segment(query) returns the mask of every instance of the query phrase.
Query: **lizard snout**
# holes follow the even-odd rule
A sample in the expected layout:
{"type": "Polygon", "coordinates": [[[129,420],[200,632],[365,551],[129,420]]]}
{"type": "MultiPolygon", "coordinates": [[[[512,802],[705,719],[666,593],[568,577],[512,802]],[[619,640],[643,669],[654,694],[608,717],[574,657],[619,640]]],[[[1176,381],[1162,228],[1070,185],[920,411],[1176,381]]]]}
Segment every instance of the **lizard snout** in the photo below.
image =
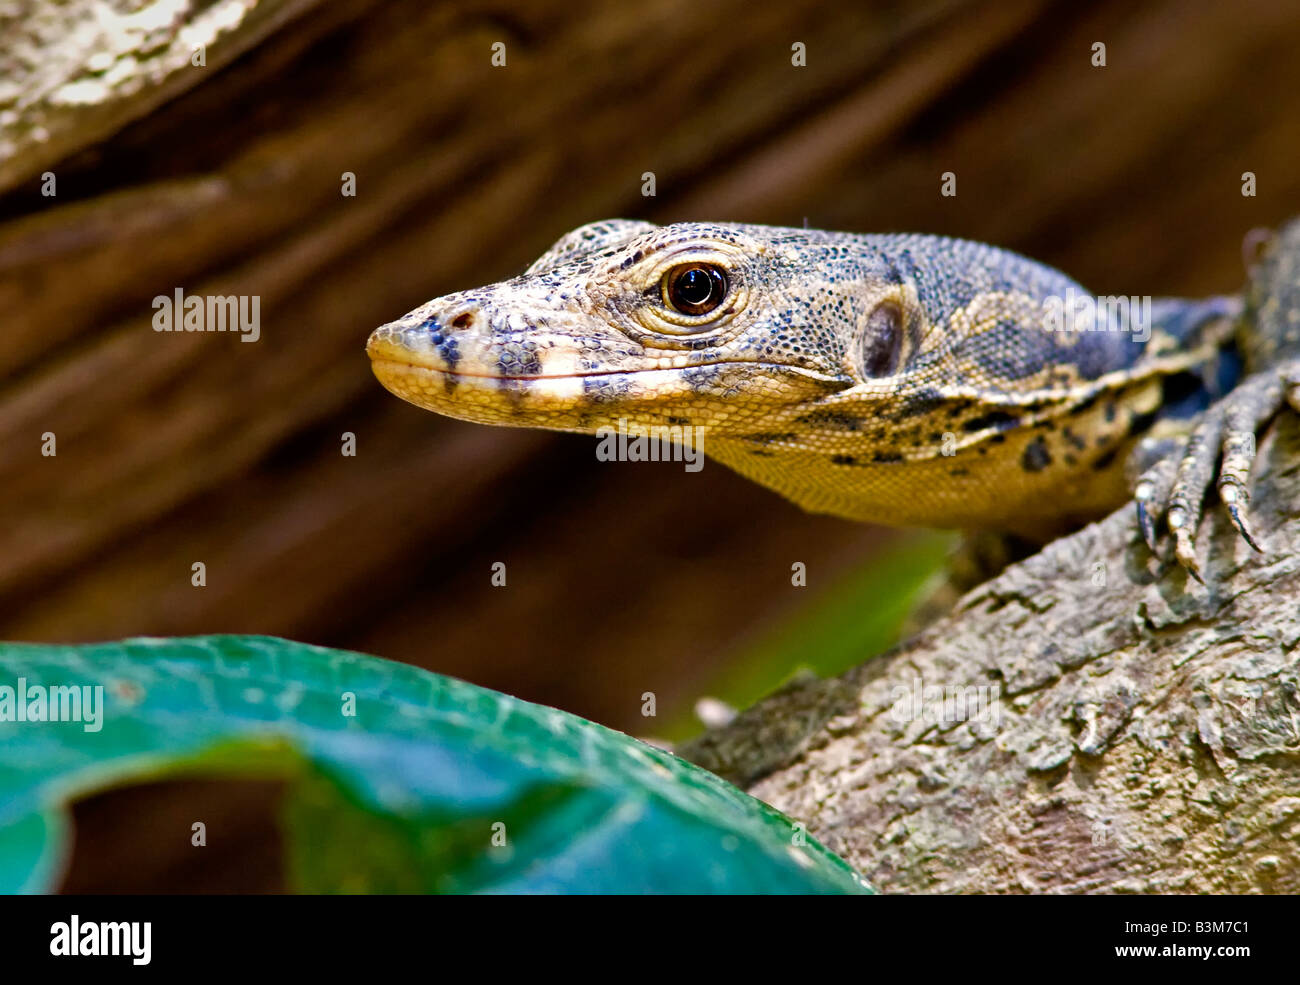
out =
{"type": "Polygon", "coordinates": [[[446,414],[491,424],[513,418],[524,400],[539,413],[567,408],[584,393],[581,347],[567,333],[548,331],[545,315],[492,305],[488,299],[460,294],[436,299],[373,331],[366,345],[374,374],[387,389],[411,403],[446,414]]]}
{"type": "Polygon", "coordinates": [[[464,302],[447,305],[431,302],[400,318],[374,330],[367,341],[367,352],[374,364],[390,361],[442,373],[469,373],[485,376],[489,368],[481,358],[487,319],[479,305],[464,302]]]}

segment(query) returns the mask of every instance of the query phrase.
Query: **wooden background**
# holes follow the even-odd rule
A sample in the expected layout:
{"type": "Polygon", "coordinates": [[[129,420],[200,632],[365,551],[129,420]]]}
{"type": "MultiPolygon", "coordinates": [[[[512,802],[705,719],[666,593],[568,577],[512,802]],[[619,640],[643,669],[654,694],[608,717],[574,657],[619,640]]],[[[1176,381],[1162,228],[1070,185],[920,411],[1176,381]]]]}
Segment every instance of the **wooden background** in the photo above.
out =
{"type": "Polygon", "coordinates": [[[399,402],[373,380],[362,348],[370,329],[437,295],[514,275],[567,228],[604,217],[741,220],[862,231],[912,230],[978,237],[1054,263],[1103,294],[1211,293],[1240,285],[1242,234],[1300,210],[1300,12],[1288,2],[1045,3],[1041,0],[759,4],[744,2],[266,2],[253,5],[241,29],[214,38],[205,67],[162,62],[95,106],[74,106],[39,73],[61,70],[83,83],[113,74],[68,42],[76,18],[132,4],[65,0],[63,23],[32,3],[0,31],[0,638],[76,641],[144,634],[263,632],[400,659],[641,732],[641,693],[655,691],[662,715],[689,705],[732,656],[869,557],[888,534],[800,512],[715,465],[689,476],[677,465],[596,463],[591,438],[491,429],[442,419],[399,402]],[[150,300],[180,287],[187,292],[261,296],[262,340],[152,332],[150,300]],[[809,589],[790,588],[791,561],[809,565],[809,589]],[[508,589],[490,587],[490,564],[507,562],[508,589]],[[939,196],[943,171],[957,174],[957,197],[939,196]],[[191,587],[192,562],[207,564],[207,588],[191,587]],[[1242,172],[1257,174],[1258,197],[1241,196],[1242,172]],[[357,197],[340,196],[340,175],[357,174],[357,197]],[[642,172],[657,174],[657,197],[641,197],[642,172]],[[357,434],[357,457],[340,455],[342,432],[357,434]],[[807,67],[791,66],[791,43],[807,44],[807,67]],[[44,170],[56,174],[57,197],[40,195],[44,170]],[[57,435],[57,457],[41,456],[43,433],[57,435]],[[1091,65],[1093,42],[1106,43],[1107,66],[1091,65]],[[493,43],[506,44],[506,67],[490,64],[493,43]]]}

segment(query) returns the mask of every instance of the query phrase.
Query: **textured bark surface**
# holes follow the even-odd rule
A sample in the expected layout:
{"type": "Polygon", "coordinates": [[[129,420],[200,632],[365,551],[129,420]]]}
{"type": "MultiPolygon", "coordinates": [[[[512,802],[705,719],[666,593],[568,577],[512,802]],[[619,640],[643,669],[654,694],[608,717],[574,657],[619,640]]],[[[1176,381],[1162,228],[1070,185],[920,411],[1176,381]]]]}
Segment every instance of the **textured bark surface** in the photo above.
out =
{"type": "Polygon", "coordinates": [[[88,147],[194,85],[279,29],[318,0],[8,0],[0,10],[0,189],[7,188],[74,152],[88,147]]]}
{"type": "Polygon", "coordinates": [[[886,891],[975,892],[1300,892],[1300,419],[1285,410],[1261,449],[1253,515],[1269,552],[1258,556],[1237,535],[1224,512],[1214,507],[1200,529],[1207,584],[1199,585],[1175,565],[1155,560],[1137,535],[1131,507],[1056,543],[966,595],[952,615],[905,644],[834,681],[800,681],[697,742],[684,755],[734,780],[796,819],[886,891]],[[993,703],[982,710],[970,701],[979,686],[993,703]]]}

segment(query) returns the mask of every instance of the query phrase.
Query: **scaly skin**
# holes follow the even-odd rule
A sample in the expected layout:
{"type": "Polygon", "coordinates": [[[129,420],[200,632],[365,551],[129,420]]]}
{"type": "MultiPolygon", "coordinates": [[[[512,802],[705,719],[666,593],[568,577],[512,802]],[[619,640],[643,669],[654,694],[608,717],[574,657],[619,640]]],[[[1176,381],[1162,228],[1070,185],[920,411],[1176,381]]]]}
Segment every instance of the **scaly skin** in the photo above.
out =
{"type": "MultiPolygon", "coordinates": [[[[857,235],[734,224],[681,223],[663,227],[617,219],[581,227],[562,238],[519,278],[437,299],[374,331],[366,348],[382,384],[405,401],[454,417],[481,423],[586,432],[626,423],[699,428],[705,453],[812,511],[878,523],[1005,531],[1040,541],[1114,509],[1129,495],[1124,465],[1136,445],[1146,472],[1137,487],[1144,532],[1152,532],[1168,501],[1171,529],[1193,528],[1220,452],[1242,532],[1248,461],[1227,446],[1266,421],[1288,392],[1295,402],[1296,324],[1246,326],[1240,298],[1154,301],[1151,334],[1116,329],[1103,312],[1070,330],[1051,320],[1052,304],[1085,290],[1055,270],[1007,251],[972,242],[917,235],[857,235]],[[1232,415],[1195,415],[1236,385],[1244,362],[1256,391],[1232,415]],[[691,315],[687,304],[717,276],[707,310],[691,315]],[[694,293],[677,293],[681,272],[693,267],[694,293]],[[1169,452],[1185,445],[1187,453],[1175,478],[1169,452]]],[[[1263,279],[1295,276],[1270,259],[1261,265],[1263,279]]],[[[1187,533],[1179,536],[1179,559],[1195,570],[1187,533]]],[[[1295,224],[1282,234],[1300,256],[1300,232],[1295,224]]]]}

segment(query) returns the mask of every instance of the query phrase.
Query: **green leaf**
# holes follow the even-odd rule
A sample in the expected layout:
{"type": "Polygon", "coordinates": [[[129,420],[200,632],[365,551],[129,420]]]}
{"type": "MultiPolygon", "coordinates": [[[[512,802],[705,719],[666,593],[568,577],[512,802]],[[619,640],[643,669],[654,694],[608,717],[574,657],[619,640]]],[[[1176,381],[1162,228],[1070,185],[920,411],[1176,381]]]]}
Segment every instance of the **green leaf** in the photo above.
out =
{"type": "Polygon", "coordinates": [[[845,863],[796,829],[788,819],[707,772],[624,735],[567,714],[387,660],[264,637],[212,636],[72,646],[0,645],[0,892],[40,892],[55,889],[69,848],[68,804],[105,787],[181,773],[284,777],[290,785],[284,817],[290,884],[312,892],[824,892],[870,891],[845,863]],[[74,687],[92,698],[102,686],[102,703],[87,702],[80,722],[15,721],[20,677],[24,688],[74,687]]]}

